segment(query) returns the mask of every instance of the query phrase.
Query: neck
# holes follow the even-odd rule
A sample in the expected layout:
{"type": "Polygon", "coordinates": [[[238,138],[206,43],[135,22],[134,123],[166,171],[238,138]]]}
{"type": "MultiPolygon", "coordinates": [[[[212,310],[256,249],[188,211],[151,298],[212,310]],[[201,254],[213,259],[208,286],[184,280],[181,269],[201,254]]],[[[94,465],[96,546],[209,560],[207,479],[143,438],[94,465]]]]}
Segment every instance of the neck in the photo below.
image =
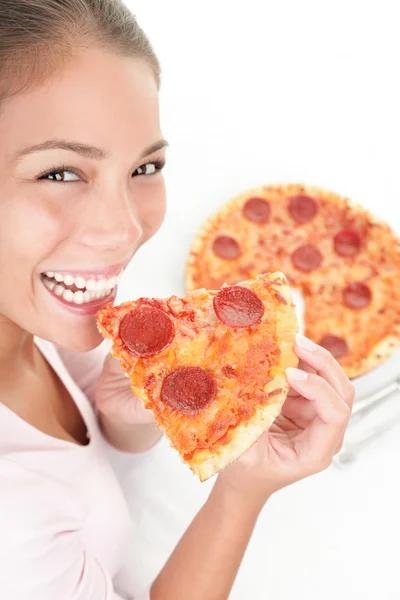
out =
{"type": "Polygon", "coordinates": [[[21,367],[32,367],[34,364],[35,350],[33,336],[18,325],[4,316],[0,314],[0,375],[5,374],[9,375],[20,371],[21,367]]]}

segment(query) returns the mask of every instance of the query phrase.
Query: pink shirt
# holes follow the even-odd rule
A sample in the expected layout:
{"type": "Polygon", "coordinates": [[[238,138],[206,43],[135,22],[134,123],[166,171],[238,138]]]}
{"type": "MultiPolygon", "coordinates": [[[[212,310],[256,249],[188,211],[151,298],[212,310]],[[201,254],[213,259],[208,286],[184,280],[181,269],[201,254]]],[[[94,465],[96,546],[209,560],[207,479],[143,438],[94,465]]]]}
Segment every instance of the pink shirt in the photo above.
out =
{"type": "MultiPolygon", "coordinates": [[[[102,436],[93,410],[89,401],[102,366],[105,350],[104,345],[92,352],[81,354],[58,351],[51,343],[36,339],[36,344],[65,385],[78,407],[87,426],[90,442],[86,447],[52,437],[37,430],[0,403],[0,598],[6,600],[119,600],[128,598],[114,589],[112,580],[123,563],[132,530],[129,514],[122,492],[105,454],[106,444],[102,436]]],[[[150,600],[149,592],[134,600],[150,600]]]]}

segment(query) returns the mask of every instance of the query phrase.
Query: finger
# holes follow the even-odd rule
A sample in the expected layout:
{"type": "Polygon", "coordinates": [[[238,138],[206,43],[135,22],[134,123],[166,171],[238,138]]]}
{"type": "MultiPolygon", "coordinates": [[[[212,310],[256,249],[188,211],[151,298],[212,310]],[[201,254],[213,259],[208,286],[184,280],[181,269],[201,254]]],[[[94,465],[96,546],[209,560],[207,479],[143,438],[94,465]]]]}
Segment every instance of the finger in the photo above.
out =
{"type": "Polygon", "coordinates": [[[343,435],[340,440],[337,446],[336,446],[334,454],[336,454],[335,455],[339,453],[343,446],[344,440],[344,435],[343,435]]]}
{"type": "MultiPolygon", "coordinates": [[[[311,373],[315,373],[316,371],[304,361],[300,359],[299,363],[298,368],[304,371],[311,373]]],[[[298,396],[298,392],[297,392],[292,388],[290,388],[288,393],[288,397],[298,396]]]]}
{"type": "Polygon", "coordinates": [[[352,406],[354,399],[355,391],[353,386],[340,365],[334,358],[330,352],[303,336],[297,334],[295,350],[299,357],[304,361],[329,383],[332,387],[344,400],[348,406],[352,406]]]}
{"type": "Polygon", "coordinates": [[[129,379],[129,375],[122,370],[121,364],[120,360],[114,357],[110,354],[108,354],[104,362],[103,369],[108,371],[108,373],[111,373],[120,377],[124,376],[129,379]]]}
{"type": "Polygon", "coordinates": [[[304,428],[316,417],[316,412],[312,402],[302,397],[294,390],[292,391],[297,397],[288,397],[284,403],[282,409],[282,414],[289,419],[293,421],[302,428],[304,428]]]}
{"type": "Polygon", "coordinates": [[[328,382],[321,377],[315,374],[309,374],[299,370],[288,368],[287,373],[289,383],[305,398],[312,402],[316,412],[316,417],[299,437],[301,440],[307,439],[310,450],[314,455],[320,459],[326,458],[331,459],[336,449],[342,438],[350,416],[350,408],[328,382]]]}
{"type": "Polygon", "coordinates": [[[337,416],[350,414],[349,408],[340,396],[327,381],[317,374],[307,373],[299,369],[287,368],[286,372],[289,383],[293,388],[305,398],[313,403],[317,414],[321,419],[327,423],[335,420],[337,416]]]}

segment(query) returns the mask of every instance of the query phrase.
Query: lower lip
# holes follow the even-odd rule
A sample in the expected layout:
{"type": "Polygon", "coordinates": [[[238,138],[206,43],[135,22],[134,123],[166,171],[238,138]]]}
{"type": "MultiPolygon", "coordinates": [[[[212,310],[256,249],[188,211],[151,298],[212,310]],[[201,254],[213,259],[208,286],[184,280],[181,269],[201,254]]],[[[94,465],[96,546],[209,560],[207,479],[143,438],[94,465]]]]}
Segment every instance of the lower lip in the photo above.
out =
{"type": "Polygon", "coordinates": [[[49,294],[66,310],[76,315],[84,316],[88,316],[96,314],[106,303],[114,301],[117,293],[117,286],[112,290],[110,294],[94,301],[79,305],[77,304],[73,304],[64,300],[62,297],[56,295],[43,284],[44,287],[49,294]]]}

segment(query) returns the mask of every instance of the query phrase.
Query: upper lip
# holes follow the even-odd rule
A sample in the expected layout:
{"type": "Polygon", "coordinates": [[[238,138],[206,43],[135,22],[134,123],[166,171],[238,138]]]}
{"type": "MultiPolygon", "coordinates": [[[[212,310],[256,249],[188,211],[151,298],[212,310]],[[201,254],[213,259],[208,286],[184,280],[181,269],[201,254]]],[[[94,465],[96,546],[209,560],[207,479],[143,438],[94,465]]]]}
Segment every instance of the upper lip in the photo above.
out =
{"type": "Polygon", "coordinates": [[[58,273],[62,275],[66,275],[69,274],[82,277],[86,279],[92,276],[99,277],[108,278],[118,274],[126,267],[127,263],[120,263],[120,264],[105,266],[107,267],[97,267],[82,269],[76,269],[72,268],[66,269],[58,269],[56,268],[46,269],[43,273],[51,272],[58,273]]]}

